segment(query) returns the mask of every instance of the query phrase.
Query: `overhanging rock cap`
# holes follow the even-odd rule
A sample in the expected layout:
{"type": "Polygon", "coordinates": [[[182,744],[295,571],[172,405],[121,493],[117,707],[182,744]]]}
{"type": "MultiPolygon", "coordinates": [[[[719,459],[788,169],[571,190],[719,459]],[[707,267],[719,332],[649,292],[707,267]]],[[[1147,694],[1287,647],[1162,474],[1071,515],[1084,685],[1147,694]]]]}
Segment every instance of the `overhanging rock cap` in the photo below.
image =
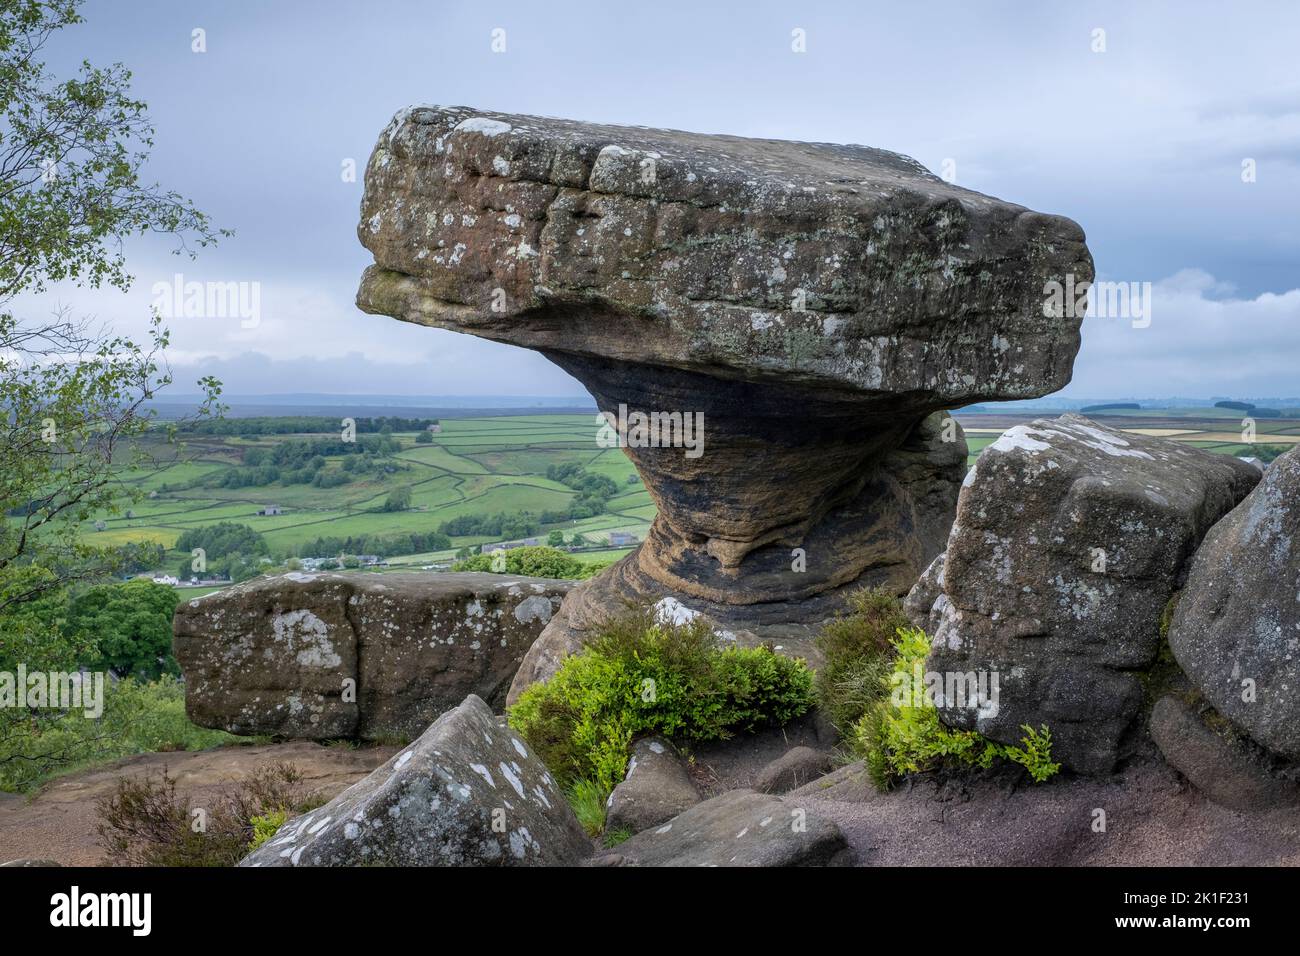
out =
{"type": "Polygon", "coordinates": [[[1044,287],[1051,282],[1087,284],[1094,273],[1082,230],[1069,219],[1039,213],[950,184],[905,155],[863,146],[752,139],[429,106],[402,109],[382,132],[367,169],[359,236],[375,258],[357,294],[361,309],[535,349],[818,389],[867,400],[907,394],[909,408],[941,408],[981,400],[1025,398],[1050,393],[1069,382],[1082,315],[1052,314],[1044,287]]]}

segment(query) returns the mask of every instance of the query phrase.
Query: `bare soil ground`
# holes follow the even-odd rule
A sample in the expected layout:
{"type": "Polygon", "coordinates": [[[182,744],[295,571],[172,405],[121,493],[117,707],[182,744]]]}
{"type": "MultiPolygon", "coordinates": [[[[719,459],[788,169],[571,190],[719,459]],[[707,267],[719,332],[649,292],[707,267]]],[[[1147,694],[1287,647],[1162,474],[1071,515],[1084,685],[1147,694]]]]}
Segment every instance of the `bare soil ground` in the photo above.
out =
{"type": "Polygon", "coordinates": [[[281,762],[293,763],[304,776],[304,785],[330,799],[371,772],[398,751],[393,747],[329,747],[303,741],[272,745],[227,747],[204,751],[141,754],[59,778],[33,796],[0,793],[0,862],[22,858],[51,859],[64,865],[93,866],[105,863],[104,852],[98,843],[96,801],[111,792],[123,776],[157,775],[164,770],[177,781],[177,796],[201,807],[205,795],[216,795],[256,769],[281,762]]]}

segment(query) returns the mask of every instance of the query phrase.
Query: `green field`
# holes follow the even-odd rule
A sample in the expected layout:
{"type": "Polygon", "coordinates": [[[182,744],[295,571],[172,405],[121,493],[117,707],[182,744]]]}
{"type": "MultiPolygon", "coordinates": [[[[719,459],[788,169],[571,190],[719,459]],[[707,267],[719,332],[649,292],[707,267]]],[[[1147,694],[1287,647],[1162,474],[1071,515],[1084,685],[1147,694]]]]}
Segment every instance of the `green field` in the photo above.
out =
{"type": "MultiPolygon", "coordinates": [[[[304,484],[219,488],[201,484],[238,467],[251,448],[270,449],[282,441],[338,437],[333,435],[186,436],[171,466],[139,475],[124,474],[122,481],[147,495],[122,514],[95,514],[84,526],[87,541],[102,546],[158,541],[170,549],[184,531],[224,521],[240,522],[260,532],[274,555],[288,555],[319,538],[435,531],[449,519],[469,515],[566,510],[578,493],[545,477],[548,466],[572,463],[613,480],[623,490],[609,501],[607,513],[545,526],[541,536],[558,527],[568,537],[581,532],[592,545],[604,542],[610,531],[627,531],[643,539],[656,509],[622,451],[598,447],[592,415],[551,415],[445,419],[431,443],[416,443],[416,432],[392,434],[402,447],[391,459],[396,473],[360,477],[342,486],[326,488],[304,484]],[[411,509],[398,512],[380,511],[389,493],[403,485],[411,490],[411,509]],[[257,515],[258,509],[279,506],[281,515],[257,515]]],[[[455,535],[450,551],[391,557],[388,564],[405,568],[449,560],[458,548],[498,540],[491,535],[455,535]]],[[[582,560],[607,560],[627,552],[627,548],[580,552],[582,560]]],[[[168,568],[179,563],[184,555],[168,553],[168,568]]],[[[329,457],[326,465],[335,466],[341,458],[329,457]]]]}

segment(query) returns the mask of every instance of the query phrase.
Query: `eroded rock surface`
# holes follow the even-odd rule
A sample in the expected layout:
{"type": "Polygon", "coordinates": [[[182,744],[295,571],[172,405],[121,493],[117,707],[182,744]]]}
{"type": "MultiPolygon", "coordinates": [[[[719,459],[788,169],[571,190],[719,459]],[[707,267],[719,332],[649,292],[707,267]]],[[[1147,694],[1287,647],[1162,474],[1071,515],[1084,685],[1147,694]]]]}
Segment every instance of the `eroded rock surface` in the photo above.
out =
{"type": "Polygon", "coordinates": [[[242,734],[270,734],[298,738],[417,736],[440,714],[472,693],[503,707],[507,690],[526,652],[559,607],[572,582],[485,573],[419,573],[365,574],[292,572],[239,585],[178,605],[174,620],[174,651],[186,679],[186,712],[196,724],[242,734]]]}
{"type": "Polygon", "coordinates": [[[1300,805],[1300,767],[1283,765],[1249,740],[1221,716],[1173,696],[1165,696],[1153,706],[1149,727],[1152,737],[1167,761],[1210,799],[1223,806],[1241,810],[1263,810],[1300,805]]]}
{"type": "MultiPolygon", "coordinates": [[[[1079,771],[1109,772],[1143,698],[1137,673],[1153,664],[1158,650],[1160,616],[1185,572],[1185,563],[1211,526],[1238,503],[1260,479],[1258,471],[1244,462],[1167,441],[1119,432],[1073,414],[1014,427],[983,451],[965,480],[942,568],[942,592],[931,607],[937,620],[928,669],[946,678],[971,674],[988,691],[997,677],[996,702],[967,695],[942,700],[945,723],[973,729],[1005,743],[1018,743],[1024,724],[1051,728],[1054,758],[1079,771]]],[[[918,595],[932,593],[939,569],[917,584],[918,595]]],[[[973,685],[953,680],[955,690],[973,685]]]]}
{"type": "Polygon", "coordinates": [[[1089,284],[1093,266],[1078,225],[948,184],[905,156],[869,147],[748,139],[500,114],[459,107],[418,107],[401,111],[383,132],[368,165],[359,236],[375,258],[357,293],[361,309],[538,350],[583,382],[609,416],[659,510],[646,543],[570,602],[569,635],[553,636],[550,653],[559,653],[622,603],[671,595],[731,627],[755,629],[819,621],[840,608],[845,588],[870,583],[905,591],[943,545],[965,459],[964,437],[942,410],[981,400],[1022,398],[1050,393],[1069,381],[1081,317],[1047,302],[1047,282],[1089,284]],[[634,413],[657,415],[669,434],[650,444],[634,413]],[[687,435],[684,424],[699,421],[703,431],[687,435]]]}
{"type": "Polygon", "coordinates": [[[242,866],[507,866],[574,865],[590,854],[591,844],[563,794],[539,758],[476,697],[471,695],[459,706],[442,715],[416,741],[378,769],[322,807],[287,823],[274,838],[240,862],[242,866]]]}
{"type": "Polygon", "coordinates": [[[605,827],[607,832],[626,830],[636,833],[661,824],[683,812],[701,800],[700,794],[687,773],[677,749],[668,741],[658,737],[650,737],[636,741],[625,778],[616,786],[609,797],[605,827]]]}
{"type": "Polygon", "coordinates": [[[1300,758],[1300,450],[1294,449],[1273,461],[1252,493],[1210,531],[1191,564],[1187,584],[1169,629],[1169,644],[1180,666],[1213,706],[1257,742],[1275,753],[1294,759],[1300,758]]]}
{"type": "Polygon", "coordinates": [[[851,863],[849,848],[840,829],[817,813],[811,813],[803,802],[744,790],[733,790],[698,804],[663,825],[645,831],[591,860],[592,865],[629,866],[814,866],[851,863]]]}
{"type": "Polygon", "coordinates": [[[834,769],[834,761],[830,753],[805,746],[796,746],[760,770],[753,783],[753,789],[760,793],[783,794],[804,786],[834,769]]]}

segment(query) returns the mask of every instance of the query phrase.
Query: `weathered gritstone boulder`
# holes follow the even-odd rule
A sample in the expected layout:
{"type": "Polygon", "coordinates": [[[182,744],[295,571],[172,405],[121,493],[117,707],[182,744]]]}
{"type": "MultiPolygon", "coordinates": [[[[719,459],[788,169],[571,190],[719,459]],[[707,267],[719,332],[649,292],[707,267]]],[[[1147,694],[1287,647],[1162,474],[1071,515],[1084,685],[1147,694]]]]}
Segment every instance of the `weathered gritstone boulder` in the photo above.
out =
{"type": "Polygon", "coordinates": [[[499,114],[458,107],[402,110],[384,131],[369,162],[359,235],[375,258],[357,293],[361,309],[538,350],[583,382],[615,425],[604,433],[626,447],[659,511],[643,546],[572,598],[565,620],[576,636],[552,636],[555,654],[627,601],[672,596],[732,627],[753,629],[821,620],[841,606],[844,589],[857,584],[888,585],[902,594],[943,545],[965,459],[964,438],[937,413],[969,402],[1045,395],[1069,381],[1081,320],[1044,305],[1046,282],[1088,284],[1093,266],[1078,225],[950,185],[905,156],[869,147],[747,139],[499,114]]]}
{"type": "Polygon", "coordinates": [[[847,843],[838,826],[809,810],[799,801],[741,789],[728,792],[698,804],[663,825],[642,832],[590,861],[593,866],[754,866],[777,867],[839,865],[851,862],[847,843]]]}
{"type": "MultiPolygon", "coordinates": [[[[1010,744],[1020,741],[1023,724],[1051,728],[1054,758],[1081,772],[1108,772],[1118,759],[1121,739],[1139,709],[1143,691],[1136,673],[1150,666],[1158,653],[1160,616],[1185,572],[1185,562],[1212,525],[1246,495],[1259,479],[1258,471],[1237,459],[1107,428],[1074,414],[1014,427],[985,449],[967,476],[942,567],[942,591],[932,607],[937,619],[928,669],[950,678],[955,692],[972,686],[955,678],[968,674],[988,692],[997,678],[997,701],[976,700],[974,693],[941,700],[944,721],[1010,744]]],[[[929,574],[916,586],[919,593],[934,587],[929,574]]]]}
{"type": "Polygon", "coordinates": [[[1269,750],[1292,759],[1300,758],[1300,449],[1292,449],[1272,463],[1251,495],[1210,531],[1191,563],[1187,583],[1169,629],[1169,644],[1180,666],[1216,710],[1269,750]]]}
{"type": "Polygon", "coordinates": [[[670,742],[658,737],[651,737],[636,741],[625,777],[614,789],[607,801],[606,831],[629,830],[634,833],[659,825],[681,813],[701,800],[700,794],[689,776],[677,750],[670,742]]]}
{"type": "Polygon", "coordinates": [[[1223,806],[1241,810],[1267,810],[1300,804],[1300,767],[1285,765],[1250,741],[1220,715],[1210,713],[1213,725],[1192,705],[1174,696],[1165,696],[1155,703],[1150,719],[1150,734],[1167,761],[1210,799],[1223,806]]]}
{"type": "Polygon", "coordinates": [[[572,582],[485,573],[418,573],[366,574],[292,572],[239,585],[178,605],[174,620],[174,652],[185,676],[187,715],[197,724],[241,734],[270,734],[300,738],[414,736],[471,692],[500,707],[523,657],[561,603],[572,582]]]}
{"type": "Polygon", "coordinates": [[[806,785],[811,781],[825,775],[834,769],[834,761],[830,753],[805,746],[796,746],[761,769],[754,779],[752,789],[760,793],[783,794],[806,785]]]}
{"type": "Polygon", "coordinates": [[[474,695],[440,717],[416,741],[384,765],[322,807],[286,824],[275,837],[243,860],[241,866],[523,866],[576,864],[591,852],[591,844],[564,796],[539,758],[474,695]]]}

